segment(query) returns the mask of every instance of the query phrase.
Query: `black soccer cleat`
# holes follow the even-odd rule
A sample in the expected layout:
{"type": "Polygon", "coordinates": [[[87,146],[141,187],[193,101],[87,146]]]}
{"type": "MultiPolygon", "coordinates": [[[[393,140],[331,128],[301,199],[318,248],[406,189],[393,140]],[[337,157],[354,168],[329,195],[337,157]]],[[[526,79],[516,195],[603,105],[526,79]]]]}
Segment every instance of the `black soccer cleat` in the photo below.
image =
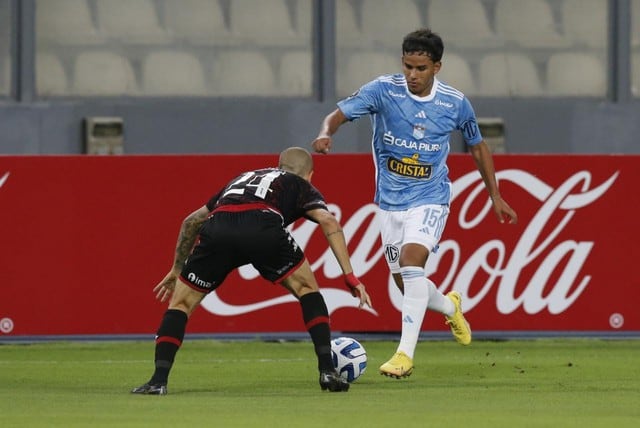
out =
{"type": "Polygon", "coordinates": [[[323,391],[328,389],[331,392],[345,392],[349,390],[350,384],[344,379],[335,371],[324,371],[320,373],[319,382],[320,386],[323,391]]]}
{"type": "Polygon", "coordinates": [[[130,392],[136,394],[157,395],[166,395],[168,392],[166,384],[154,384],[146,383],[143,385],[135,388],[130,392]]]}

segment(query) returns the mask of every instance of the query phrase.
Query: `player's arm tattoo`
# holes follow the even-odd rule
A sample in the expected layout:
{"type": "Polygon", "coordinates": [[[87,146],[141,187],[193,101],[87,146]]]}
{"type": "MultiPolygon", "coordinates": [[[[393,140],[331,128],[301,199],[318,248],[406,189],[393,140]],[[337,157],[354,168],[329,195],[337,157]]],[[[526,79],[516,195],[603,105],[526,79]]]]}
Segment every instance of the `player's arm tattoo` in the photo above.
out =
{"type": "Polygon", "coordinates": [[[328,233],[326,235],[327,238],[333,235],[338,233],[342,234],[343,232],[343,231],[340,227],[340,229],[335,230],[328,233]]]}
{"type": "Polygon", "coordinates": [[[177,241],[174,260],[174,267],[180,269],[181,269],[195,242],[200,227],[205,220],[207,215],[199,211],[195,211],[185,218],[182,224],[177,241]]]}

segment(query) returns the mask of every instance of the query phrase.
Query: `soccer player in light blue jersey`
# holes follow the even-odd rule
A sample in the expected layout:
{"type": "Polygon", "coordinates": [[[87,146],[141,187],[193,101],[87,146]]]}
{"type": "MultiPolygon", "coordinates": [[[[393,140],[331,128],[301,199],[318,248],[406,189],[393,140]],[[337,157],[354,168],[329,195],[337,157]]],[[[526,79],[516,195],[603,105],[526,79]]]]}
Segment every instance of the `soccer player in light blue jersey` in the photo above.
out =
{"type": "Polygon", "coordinates": [[[451,131],[460,130],[480,173],[493,204],[493,209],[500,223],[517,223],[517,214],[500,195],[491,153],[479,130],[472,106],[462,92],[435,78],[442,66],[443,42],[437,34],[428,29],[420,29],[407,35],[402,42],[402,74],[383,75],[363,86],[351,96],[338,102],[338,108],[325,117],[319,133],[311,145],[316,152],[328,154],[332,144],[331,138],[344,123],[367,115],[371,117],[373,130],[372,149],[374,154],[376,190],[374,200],[382,212],[381,237],[385,256],[395,282],[403,293],[401,338],[396,353],[380,367],[381,374],[400,379],[412,375],[414,355],[426,309],[443,313],[456,340],[465,346],[471,342],[471,329],[462,312],[460,295],[456,290],[444,295],[425,275],[425,267],[429,254],[436,249],[448,217],[451,198],[451,184],[446,163],[450,148],[449,141],[451,131]]]}

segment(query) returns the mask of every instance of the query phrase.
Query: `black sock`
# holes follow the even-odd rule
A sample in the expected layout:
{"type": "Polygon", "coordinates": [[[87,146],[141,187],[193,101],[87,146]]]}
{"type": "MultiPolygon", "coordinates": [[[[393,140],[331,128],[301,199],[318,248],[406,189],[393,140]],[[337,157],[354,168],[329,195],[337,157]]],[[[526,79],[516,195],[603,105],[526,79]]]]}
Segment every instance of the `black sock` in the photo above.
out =
{"type": "Polygon", "coordinates": [[[169,373],[173,364],[176,355],[182,343],[184,336],[188,317],[186,313],[182,311],[173,309],[169,309],[165,313],[156,335],[155,358],[155,370],[150,382],[152,384],[167,384],[169,373]]]}
{"type": "Polygon", "coordinates": [[[320,371],[326,371],[335,369],[332,361],[330,340],[331,336],[328,311],[323,296],[318,292],[313,292],[305,295],[299,299],[302,310],[304,322],[313,342],[316,355],[318,359],[318,367],[320,371]]]}

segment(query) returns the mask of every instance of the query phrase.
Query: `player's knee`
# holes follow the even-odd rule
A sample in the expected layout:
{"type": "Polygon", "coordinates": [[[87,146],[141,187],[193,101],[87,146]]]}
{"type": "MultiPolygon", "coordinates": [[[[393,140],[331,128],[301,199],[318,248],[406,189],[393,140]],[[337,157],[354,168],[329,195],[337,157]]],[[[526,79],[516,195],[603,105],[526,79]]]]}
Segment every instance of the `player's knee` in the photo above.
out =
{"type": "Polygon", "coordinates": [[[191,314],[193,310],[186,302],[182,301],[172,301],[169,305],[168,309],[173,310],[179,310],[186,313],[189,315],[191,314]]]}
{"type": "Polygon", "coordinates": [[[309,293],[319,291],[319,287],[315,281],[309,281],[299,278],[294,279],[296,280],[290,280],[283,284],[298,298],[309,293]]]}
{"type": "Polygon", "coordinates": [[[169,305],[169,309],[175,309],[180,310],[190,315],[191,315],[201,301],[205,294],[192,289],[186,285],[178,281],[177,285],[169,305]]]}
{"type": "Polygon", "coordinates": [[[319,292],[319,287],[315,284],[304,284],[306,285],[299,287],[295,294],[299,298],[300,298],[305,295],[311,293],[315,292],[319,292]]]}

